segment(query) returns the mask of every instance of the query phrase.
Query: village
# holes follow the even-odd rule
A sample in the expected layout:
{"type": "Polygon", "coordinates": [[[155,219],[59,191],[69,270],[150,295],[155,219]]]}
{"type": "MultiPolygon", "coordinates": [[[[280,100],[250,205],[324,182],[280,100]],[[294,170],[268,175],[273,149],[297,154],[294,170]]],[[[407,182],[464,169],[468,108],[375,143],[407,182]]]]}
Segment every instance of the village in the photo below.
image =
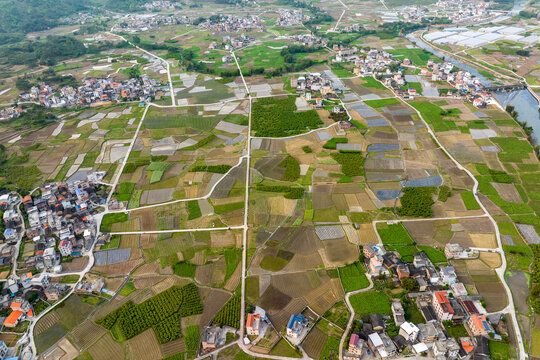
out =
{"type": "Polygon", "coordinates": [[[115,81],[113,78],[87,78],[82,81],[82,85],[76,88],[71,86],[64,86],[58,89],[54,89],[51,85],[42,82],[37,86],[33,86],[28,93],[24,93],[19,96],[19,103],[31,102],[32,103],[38,103],[48,108],[109,105],[113,102],[128,101],[138,101],[147,102],[163,93],[159,91],[160,83],[143,74],[137,78],[133,78],[120,82],[115,81]]]}
{"type": "MultiPolygon", "coordinates": [[[[415,253],[413,263],[403,262],[396,251],[386,251],[383,245],[369,244],[363,247],[362,259],[370,281],[376,284],[390,283],[404,291],[404,297],[394,299],[391,304],[392,315],[383,315],[375,313],[355,318],[343,349],[343,358],[347,360],[372,359],[383,359],[409,355],[427,356],[437,359],[489,359],[488,341],[508,341],[508,332],[504,316],[499,313],[487,313],[482,296],[469,294],[464,284],[460,282],[453,266],[447,265],[436,267],[424,252],[415,253]],[[415,322],[407,321],[403,303],[411,303],[421,312],[424,322],[415,322]]],[[[242,340],[248,348],[257,349],[259,344],[266,343],[273,337],[268,335],[272,332],[278,333],[293,347],[300,346],[317,322],[322,319],[308,307],[298,314],[291,314],[285,329],[275,329],[264,309],[256,305],[247,316],[245,327],[247,336],[242,340]]],[[[237,337],[238,329],[212,324],[204,329],[198,352],[201,356],[224,346],[229,333],[237,337]]],[[[443,250],[447,259],[471,259],[478,258],[479,252],[472,249],[464,248],[458,244],[448,243],[443,250]]]]}
{"type": "MultiPolygon", "coordinates": [[[[6,193],[0,196],[0,208],[3,212],[3,241],[0,245],[0,260],[4,284],[0,297],[0,307],[3,314],[0,319],[4,328],[11,328],[15,331],[22,331],[35,316],[46,307],[62,298],[72,288],[75,292],[100,294],[103,287],[103,281],[99,287],[99,279],[81,282],[74,288],[75,283],[68,274],[65,278],[65,267],[74,262],[84,265],[87,261],[86,255],[93,250],[95,244],[109,241],[110,235],[98,235],[96,215],[105,202],[107,195],[106,188],[99,183],[105,173],[78,174],[66,182],[44,184],[30,194],[22,196],[15,192],[6,193]]],[[[78,270],[71,266],[69,270],[78,270]]]]}

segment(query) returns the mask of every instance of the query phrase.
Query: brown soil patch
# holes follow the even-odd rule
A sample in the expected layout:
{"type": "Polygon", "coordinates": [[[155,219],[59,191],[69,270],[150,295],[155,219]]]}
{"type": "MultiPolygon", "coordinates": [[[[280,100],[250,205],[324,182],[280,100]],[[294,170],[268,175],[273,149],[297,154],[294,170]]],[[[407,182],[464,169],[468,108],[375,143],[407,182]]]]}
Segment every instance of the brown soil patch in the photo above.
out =
{"type": "Polygon", "coordinates": [[[498,253],[482,252],[480,254],[480,259],[484,262],[491,268],[495,269],[501,266],[501,258],[499,254],[498,253]]]}
{"type": "Polygon", "coordinates": [[[71,263],[62,263],[62,271],[65,272],[75,272],[83,270],[86,266],[88,262],[88,257],[85,256],[83,257],[74,258],[71,263]]]}
{"type": "Polygon", "coordinates": [[[93,266],[93,270],[107,274],[127,274],[138,265],[144,261],[140,258],[135,260],[131,260],[110,265],[93,266]]]}
{"type": "Polygon", "coordinates": [[[491,183],[491,184],[496,190],[503,200],[510,202],[518,203],[522,203],[522,199],[514,185],[515,184],[497,183],[491,183]]]}
{"type": "Polygon", "coordinates": [[[195,280],[199,283],[206,286],[210,286],[212,282],[214,264],[208,264],[207,265],[199,266],[196,269],[195,276],[195,280]]]}
{"type": "Polygon", "coordinates": [[[485,248],[496,248],[497,246],[496,240],[494,234],[474,234],[470,233],[469,236],[470,237],[474,247],[485,248]]]}
{"type": "Polygon", "coordinates": [[[337,239],[327,240],[323,241],[324,253],[321,253],[321,257],[322,257],[325,264],[325,267],[329,267],[341,265],[354,261],[358,255],[358,251],[355,245],[349,243],[346,238],[337,239]]]}
{"type": "Polygon", "coordinates": [[[499,311],[506,307],[508,303],[506,293],[502,284],[489,282],[490,283],[476,283],[476,287],[479,293],[484,299],[486,303],[486,310],[489,312],[494,312],[499,311]]]}
{"type": "Polygon", "coordinates": [[[186,345],[185,347],[184,339],[180,338],[180,339],[175,340],[161,345],[161,352],[164,358],[178,353],[183,352],[186,350],[186,345]]]}
{"type": "Polygon", "coordinates": [[[96,342],[100,338],[108,331],[104,328],[96,324],[92,320],[87,320],[80,326],[75,329],[71,332],[70,337],[77,348],[82,351],[86,349],[96,342]]]}
{"type": "Polygon", "coordinates": [[[124,354],[124,348],[118,343],[114,341],[109,333],[105,333],[93,346],[91,346],[88,350],[90,354],[94,360],[108,360],[117,358],[119,354],[124,354]]]}
{"type": "Polygon", "coordinates": [[[137,360],[158,360],[162,358],[161,349],[154,332],[152,329],[149,329],[127,341],[128,349],[129,354],[130,352],[130,358],[137,360]]]}
{"type": "Polygon", "coordinates": [[[211,289],[203,289],[199,288],[199,293],[203,303],[204,310],[202,315],[200,316],[199,329],[200,333],[202,331],[202,327],[208,325],[215,315],[225,304],[230,298],[231,294],[221,290],[211,289]]]}
{"type": "Polygon", "coordinates": [[[242,269],[242,265],[240,262],[236,268],[232,275],[229,278],[224,286],[225,290],[232,291],[237,288],[238,285],[240,281],[241,273],[242,269]]]}
{"type": "Polygon", "coordinates": [[[313,328],[307,336],[302,344],[302,348],[304,349],[309,357],[314,359],[318,359],[323,348],[326,342],[327,335],[325,334],[317,328],[313,328]]]}

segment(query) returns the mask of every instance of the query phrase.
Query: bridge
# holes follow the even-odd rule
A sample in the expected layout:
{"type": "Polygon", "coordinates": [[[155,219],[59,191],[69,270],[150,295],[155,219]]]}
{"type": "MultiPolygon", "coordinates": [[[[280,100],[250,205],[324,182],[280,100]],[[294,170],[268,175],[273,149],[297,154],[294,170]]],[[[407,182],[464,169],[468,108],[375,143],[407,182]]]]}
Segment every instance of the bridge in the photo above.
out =
{"type": "Polygon", "coordinates": [[[505,92],[519,90],[527,89],[527,88],[526,84],[522,83],[518,83],[520,84],[506,85],[498,85],[487,87],[486,86],[485,90],[493,92],[505,92]]]}

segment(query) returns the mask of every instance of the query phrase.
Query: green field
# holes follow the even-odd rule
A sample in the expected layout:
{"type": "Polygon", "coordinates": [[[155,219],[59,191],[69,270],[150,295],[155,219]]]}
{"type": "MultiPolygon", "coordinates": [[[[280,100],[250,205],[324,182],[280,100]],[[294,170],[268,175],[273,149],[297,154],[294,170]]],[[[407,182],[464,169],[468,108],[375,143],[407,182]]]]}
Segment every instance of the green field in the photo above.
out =
{"type": "Polygon", "coordinates": [[[339,267],[339,273],[342,284],[345,292],[349,292],[365,288],[369,286],[369,282],[365,274],[365,270],[363,264],[359,262],[355,262],[357,263],[350,264],[344,267],[339,267]]]}
{"type": "Polygon", "coordinates": [[[387,314],[392,314],[391,307],[391,303],[389,298],[385,293],[372,291],[367,291],[369,292],[365,292],[353,295],[350,298],[351,305],[358,316],[368,315],[374,313],[378,313],[382,315],[387,314]]]}
{"type": "Polygon", "coordinates": [[[468,192],[464,192],[460,193],[460,194],[465,205],[468,211],[469,210],[476,210],[480,209],[480,207],[476,200],[472,191],[466,191],[468,192]]]}
{"type": "Polygon", "coordinates": [[[321,126],[323,123],[318,114],[315,110],[302,111],[296,112],[295,96],[289,96],[284,98],[261,98],[254,102],[252,108],[252,129],[256,134],[256,136],[269,137],[283,137],[303,133],[311,129],[315,129],[321,126]]]}
{"type": "Polygon", "coordinates": [[[455,124],[453,120],[444,120],[443,116],[445,116],[445,110],[434,104],[426,101],[417,101],[415,102],[411,102],[410,104],[419,111],[424,119],[428,124],[432,125],[435,131],[440,132],[451,130],[459,130],[455,124]]]}
{"type": "Polygon", "coordinates": [[[383,244],[399,244],[403,245],[412,244],[415,243],[407,231],[403,226],[402,223],[388,225],[385,223],[377,223],[377,230],[382,240],[383,244]]]}
{"type": "Polygon", "coordinates": [[[414,65],[422,67],[427,65],[427,63],[430,58],[437,62],[441,62],[441,60],[435,56],[428,52],[422,49],[397,49],[393,50],[389,50],[388,52],[402,60],[407,57],[414,65]]]}
{"type": "Polygon", "coordinates": [[[389,98],[391,99],[386,99],[368,100],[364,101],[366,105],[367,105],[374,108],[379,108],[384,107],[389,105],[400,104],[398,100],[394,98],[389,98]]]}

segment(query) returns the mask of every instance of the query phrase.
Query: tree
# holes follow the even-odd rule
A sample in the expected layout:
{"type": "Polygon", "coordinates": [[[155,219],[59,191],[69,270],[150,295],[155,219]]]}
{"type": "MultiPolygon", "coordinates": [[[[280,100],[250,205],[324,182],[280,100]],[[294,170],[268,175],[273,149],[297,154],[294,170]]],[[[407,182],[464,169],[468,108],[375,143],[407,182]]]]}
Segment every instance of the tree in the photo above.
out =
{"type": "Polygon", "coordinates": [[[410,292],[415,290],[418,288],[418,284],[416,282],[413,278],[406,278],[402,280],[401,283],[402,288],[408,292],[410,292]]]}
{"type": "Polygon", "coordinates": [[[25,92],[29,91],[31,89],[32,85],[26,78],[22,77],[21,78],[17,78],[16,83],[16,85],[17,89],[18,89],[25,92]]]}

